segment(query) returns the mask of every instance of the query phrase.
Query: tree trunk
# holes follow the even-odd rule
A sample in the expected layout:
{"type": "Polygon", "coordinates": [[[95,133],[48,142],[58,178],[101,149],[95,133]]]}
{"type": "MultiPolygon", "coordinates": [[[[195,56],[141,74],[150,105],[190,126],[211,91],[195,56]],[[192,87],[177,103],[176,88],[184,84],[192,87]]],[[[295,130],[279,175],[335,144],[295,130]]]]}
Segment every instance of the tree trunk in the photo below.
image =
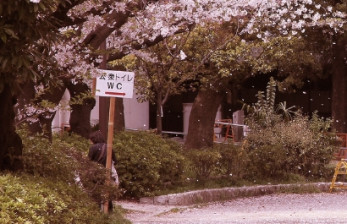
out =
{"type": "Polygon", "coordinates": [[[75,84],[69,83],[67,83],[67,87],[70,93],[71,99],[74,98],[78,98],[83,97],[82,102],[70,105],[71,106],[70,123],[70,131],[74,133],[78,134],[86,138],[88,138],[91,131],[90,118],[91,110],[94,108],[95,104],[95,99],[92,97],[88,97],[84,98],[83,95],[90,92],[90,90],[86,83],[79,82],[75,84]]]}
{"type": "MultiPolygon", "coordinates": [[[[332,116],[334,120],[333,126],[337,132],[341,132],[346,133],[347,131],[347,65],[345,61],[346,53],[346,47],[347,42],[346,38],[340,38],[335,45],[334,52],[335,60],[334,58],[332,73],[333,71],[332,80],[332,116]]],[[[342,36],[346,37],[346,35],[342,36]]]]}
{"type": "MultiPolygon", "coordinates": [[[[110,101],[109,97],[99,97],[99,128],[103,134],[105,139],[107,139],[108,125],[109,111],[109,107],[110,101]]],[[[115,133],[119,132],[124,130],[125,126],[124,115],[124,111],[123,98],[116,98],[115,107],[114,128],[115,133]]]]}
{"type": "Polygon", "coordinates": [[[124,131],[125,127],[124,112],[123,98],[116,98],[115,112],[114,123],[114,129],[115,133],[122,131],[124,131]]]}
{"type": "Polygon", "coordinates": [[[14,171],[21,170],[23,167],[22,158],[21,160],[22,152],[23,147],[21,139],[15,131],[15,118],[14,105],[16,102],[16,97],[12,95],[11,88],[6,84],[4,84],[4,88],[0,94],[0,155],[0,170],[7,170],[14,171]]]}
{"type": "Polygon", "coordinates": [[[218,91],[211,89],[207,89],[205,90],[200,90],[194,101],[191,112],[189,120],[189,124],[187,137],[185,143],[185,148],[190,149],[200,149],[206,147],[213,147],[214,124],[217,111],[222,101],[223,97],[223,91],[218,91]]]}
{"type": "Polygon", "coordinates": [[[32,117],[26,113],[26,107],[29,106],[29,109],[32,108],[31,104],[39,108],[39,104],[44,100],[46,100],[55,105],[58,105],[64,93],[66,86],[59,86],[54,88],[52,87],[42,95],[35,99],[36,94],[34,86],[35,82],[29,81],[24,85],[22,87],[22,92],[18,99],[18,104],[17,109],[20,116],[22,120],[18,120],[19,124],[23,121],[28,124],[28,128],[31,133],[41,133],[51,141],[52,139],[52,122],[56,112],[52,112],[46,109],[48,108],[43,108],[43,112],[37,113],[32,117]]]}

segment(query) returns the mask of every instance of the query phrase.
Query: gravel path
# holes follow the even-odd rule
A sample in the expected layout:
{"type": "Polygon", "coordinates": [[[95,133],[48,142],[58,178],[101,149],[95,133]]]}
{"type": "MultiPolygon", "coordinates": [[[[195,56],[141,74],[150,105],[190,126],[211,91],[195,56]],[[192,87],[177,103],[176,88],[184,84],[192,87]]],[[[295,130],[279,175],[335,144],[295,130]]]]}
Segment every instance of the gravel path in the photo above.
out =
{"type": "Polygon", "coordinates": [[[188,206],[177,206],[161,205],[143,204],[125,201],[119,201],[116,203],[128,211],[126,217],[135,224],[138,223],[142,224],[146,223],[181,224],[205,224],[238,223],[243,224],[252,223],[315,223],[347,223],[347,191],[342,192],[309,194],[276,194],[245,198],[241,198],[228,201],[188,206]]]}

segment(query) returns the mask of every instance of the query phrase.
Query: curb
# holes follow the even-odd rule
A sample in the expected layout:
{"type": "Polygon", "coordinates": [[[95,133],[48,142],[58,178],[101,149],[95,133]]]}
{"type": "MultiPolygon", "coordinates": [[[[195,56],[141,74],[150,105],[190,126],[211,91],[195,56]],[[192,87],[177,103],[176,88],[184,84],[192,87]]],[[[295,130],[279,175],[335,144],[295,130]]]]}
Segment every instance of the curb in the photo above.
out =
{"type": "Polygon", "coordinates": [[[175,194],[171,194],[151,197],[145,197],[140,199],[140,203],[146,204],[165,205],[190,205],[200,203],[204,203],[217,201],[221,201],[233,199],[241,197],[247,197],[258,196],[282,192],[288,192],[296,190],[313,192],[314,191],[328,191],[331,183],[326,183],[320,182],[322,183],[298,184],[290,184],[268,185],[263,185],[248,187],[232,187],[215,189],[211,189],[199,190],[175,194]]]}

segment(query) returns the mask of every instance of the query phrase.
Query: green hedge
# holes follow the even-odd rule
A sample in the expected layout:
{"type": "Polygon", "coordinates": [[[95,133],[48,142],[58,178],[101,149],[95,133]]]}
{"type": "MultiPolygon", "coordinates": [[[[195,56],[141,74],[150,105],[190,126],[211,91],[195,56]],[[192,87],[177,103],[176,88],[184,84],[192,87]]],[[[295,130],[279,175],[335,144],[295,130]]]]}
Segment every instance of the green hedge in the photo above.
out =
{"type": "Polygon", "coordinates": [[[201,149],[197,150],[198,149],[190,150],[187,154],[187,156],[191,162],[191,166],[190,166],[193,171],[193,173],[195,173],[197,180],[205,180],[209,179],[211,175],[215,172],[222,157],[221,158],[221,154],[219,151],[212,148],[203,148],[205,149],[201,149]]]}
{"type": "Polygon", "coordinates": [[[157,192],[166,188],[178,184],[182,181],[186,163],[183,155],[182,154],[182,146],[178,143],[168,139],[165,139],[158,135],[148,132],[125,132],[117,133],[115,136],[113,148],[116,150],[117,162],[116,168],[120,179],[120,185],[125,191],[124,196],[137,198],[145,196],[152,196],[157,192]]]}
{"type": "Polygon", "coordinates": [[[110,216],[107,216],[100,212],[98,205],[91,200],[86,193],[76,186],[72,186],[63,182],[26,174],[17,175],[7,174],[1,174],[0,179],[0,223],[4,224],[21,223],[40,223],[44,224],[51,223],[77,223],[84,224],[88,223],[92,224],[99,223],[126,223],[127,220],[110,216]]]}
{"type": "Polygon", "coordinates": [[[86,153],[87,149],[78,149],[74,146],[74,142],[78,142],[78,145],[88,145],[87,140],[83,140],[83,144],[80,138],[71,137],[68,142],[63,141],[59,138],[54,138],[53,142],[51,143],[40,136],[27,136],[26,131],[20,130],[19,132],[22,138],[24,146],[23,153],[23,158],[24,168],[23,172],[14,174],[10,173],[0,173],[0,223],[113,223],[131,223],[122,217],[119,207],[114,209],[112,215],[106,216],[100,211],[99,202],[107,192],[112,198],[116,198],[119,194],[119,190],[113,186],[110,187],[104,186],[105,173],[105,169],[87,158],[86,153]],[[75,177],[79,175],[83,186],[75,182],[75,177]]]}
{"type": "Polygon", "coordinates": [[[286,122],[279,122],[270,127],[264,128],[253,126],[253,129],[247,137],[244,147],[250,158],[249,173],[254,176],[276,178],[285,178],[290,174],[298,174],[310,178],[324,178],[331,172],[327,167],[332,158],[335,148],[333,139],[327,132],[330,120],[326,121],[314,114],[311,120],[303,116],[296,116],[293,120],[286,122]]]}

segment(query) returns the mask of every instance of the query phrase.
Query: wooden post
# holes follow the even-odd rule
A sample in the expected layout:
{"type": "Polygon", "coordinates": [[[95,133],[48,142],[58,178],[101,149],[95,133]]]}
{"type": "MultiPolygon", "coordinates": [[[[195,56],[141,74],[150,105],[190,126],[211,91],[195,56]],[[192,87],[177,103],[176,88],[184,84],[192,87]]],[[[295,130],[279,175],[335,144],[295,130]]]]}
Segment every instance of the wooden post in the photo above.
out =
{"type": "MultiPolygon", "coordinates": [[[[112,156],[112,146],[113,142],[114,126],[115,103],[115,97],[110,97],[109,117],[108,124],[107,144],[107,150],[106,169],[106,186],[110,186],[111,180],[111,176],[112,156]]],[[[108,214],[108,196],[107,194],[104,204],[104,213],[108,214]]]]}

